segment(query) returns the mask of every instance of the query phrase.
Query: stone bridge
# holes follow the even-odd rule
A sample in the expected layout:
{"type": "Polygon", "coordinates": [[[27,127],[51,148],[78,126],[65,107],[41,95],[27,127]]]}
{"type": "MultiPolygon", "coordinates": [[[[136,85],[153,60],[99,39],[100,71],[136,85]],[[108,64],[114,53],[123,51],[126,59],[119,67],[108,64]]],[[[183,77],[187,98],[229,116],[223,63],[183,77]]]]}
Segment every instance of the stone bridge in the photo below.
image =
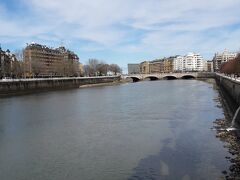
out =
{"type": "Polygon", "coordinates": [[[187,73],[168,73],[150,74],[137,74],[123,75],[122,78],[125,79],[132,79],[133,82],[136,82],[147,79],[150,80],[157,80],[164,79],[168,80],[177,79],[187,79],[204,78],[213,78],[215,77],[215,73],[207,72],[193,72],[189,73],[185,72],[187,73]]]}

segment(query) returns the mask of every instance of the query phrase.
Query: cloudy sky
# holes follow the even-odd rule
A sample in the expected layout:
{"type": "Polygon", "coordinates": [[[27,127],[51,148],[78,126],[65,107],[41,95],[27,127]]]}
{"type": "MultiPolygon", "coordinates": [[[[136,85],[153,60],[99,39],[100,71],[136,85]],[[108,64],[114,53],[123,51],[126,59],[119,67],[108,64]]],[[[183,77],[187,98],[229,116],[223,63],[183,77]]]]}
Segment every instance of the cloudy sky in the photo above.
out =
{"type": "Polygon", "coordinates": [[[81,62],[85,63],[90,58],[95,58],[103,60],[109,63],[116,63],[125,69],[128,62],[139,62],[167,56],[179,54],[183,55],[191,51],[200,53],[207,59],[212,59],[214,52],[221,51],[226,48],[232,51],[238,51],[240,48],[240,0],[93,0],[0,0],[0,42],[3,49],[9,49],[13,51],[25,47],[26,43],[34,42],[45,44],[52,47],[63,45],[74,51],[80,56],[81,62]]]}

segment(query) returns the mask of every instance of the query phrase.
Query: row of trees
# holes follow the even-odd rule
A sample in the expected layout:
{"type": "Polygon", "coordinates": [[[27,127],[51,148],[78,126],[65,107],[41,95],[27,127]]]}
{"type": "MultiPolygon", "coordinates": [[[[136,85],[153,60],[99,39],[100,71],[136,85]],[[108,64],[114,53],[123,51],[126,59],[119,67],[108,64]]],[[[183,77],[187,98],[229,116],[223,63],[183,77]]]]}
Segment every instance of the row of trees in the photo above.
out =
{"type": "Polygon", "coordinates": [[[10,52],[10,50],[6,49],[8,50],[4,51],[0,48],[0,79],[5,77],[20,78],[23,73],[23,63],[17,60],[16,56],[10,52]]]}
{"type": "Polygon", "coordinates": [[[231,60],[230,60],[227,62],[222,63],[221,67],[220,68],[220,72],[227,74],[234,74],[240,76],[240,54],[238,54],[238,55],[235,59],[231,60]]]}
{"type": "Polygon", "coordinates": [[[24,67],[24,72],[30,74],[30,73],[36,77],[43,77],[45,73],[47,76],[58,77],[68,77],[79,76],[83,75],[83,72],[81,72],[79,66],[79,62],[77,61],[69,60],[65,60],[48,63],[48,61],[45,61],[45,63],[34,60],[34,61],[31,62],[31,65],[29,62],[25,62],[24,67]]]}
{"type": "Polygon", "coordinates": [[[122,71],[120,67],[116,64],[107,64],[103,61],[100,61],[96,59],[89,59],[86,65],[83,66],[84,71],[84,75],[87,76],[102,76],[106,75],[111,74],[117,75],[117,73],[121,73],[122,71]]]}

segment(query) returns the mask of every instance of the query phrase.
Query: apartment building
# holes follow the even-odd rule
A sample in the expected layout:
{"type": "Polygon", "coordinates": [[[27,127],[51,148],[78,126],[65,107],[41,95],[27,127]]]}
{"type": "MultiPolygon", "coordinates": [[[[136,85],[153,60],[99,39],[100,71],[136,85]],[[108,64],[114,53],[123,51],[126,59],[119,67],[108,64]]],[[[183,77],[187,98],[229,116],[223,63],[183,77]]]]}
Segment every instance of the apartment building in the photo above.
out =
{"type": "Polygon", "coordinates": [[[163,65],[164,69],[164,73],[169,73],[173,72],[173,66],[174,62],[173,64],[174,57],[168,57],[170,58],[165,58],[163,59],[164,67],[163,65]]]}
{"type": "Polygon", "coordinates": [[[183,56],[176,56],[173,60],[173,69],[175,72],[198,71],[206,71],[206,67],[207,63],[200,54],[196,53],[188,53],[187,55],[183,56]]]}
{"type": "Polygon", "coordinates": [[[39,77],[50,77],[71,76],[78,76],[80,71],[79,68],[79,60],[78,56],[74,53],[64,48],[65,47],[53,48],[47,47],[47,46],[34,43],[30,43],[24,50],[24,54],[23,52],[24,58],[25,72],[25,76],[30,77],[36,76],[39,77]]]}
{"type": "Polygon", "coordinates": [[[128,64],[128,74],[139,74],[140,72],[140,65],[138,64],[128,64]]]}
{"type": "Polygon", "coordinates": [[[174,57],[170,57],[168,58],[158,59],[151,61],[145,61],[141,63],[140,64],[140,73],[145,74],[147,74],[152,73],[150,74],[159,73],[168,73],[173,72],[173,67],[174,67],[173,63],[174,57]]]}
{"type": "Polygon", "coordinates": [[[149,74],[150,72],[150,62],[149,61],[145,61],[141,63],[140,64],[140,73],[143,74],[149,74]]]}
{"type": "Polygon", "coordinates": [[[184,57],[182,56],[176,56],[173,60],[173,71],[176,72],[182,72],[183,71],[184,63],[184,57]]]}
{"type": "Polygon", "coordinates": [[[151,74],[154,73],[163,73],[164,71],[164,64],[163,60],[153,60],[155,61],[151,61],[149,64],[150,68],[150,70],[149,70],[151,74]]]}
{"type": "Polygon", "coordinates": [[[230,52],[226,50],[222,51],[224,52],[219,53],[215,53],[214,57],[213,58],[213,68],[215,72],[218,72],[220,69],[222,63],[227,62],[230,60],[234,59],[235,57],[236,59],[237,53],[233,52],[230,52]]]}
{"type": "Polygon", "coordinates": [[[176,55],[178,56],[173,56],[166,58],[161,59],[157,59],[153,61],[145,61],[141,63],[140,64],[140,73],[145,74],[152,73],[162,73],[181,72],[188,72],[196,71],[194,72],[205,71],[211,71],[212,65],[212,61],[208,62],[205,60],[203,58],[200,54],[196,53],[188,53],[188,54],[184,56],[176,55]]]}
{"type": "Polygon", "coordinates": [[[206,71],[209,72],[213,72],[213,61],[207,61],[206,66],[206,71]]]}

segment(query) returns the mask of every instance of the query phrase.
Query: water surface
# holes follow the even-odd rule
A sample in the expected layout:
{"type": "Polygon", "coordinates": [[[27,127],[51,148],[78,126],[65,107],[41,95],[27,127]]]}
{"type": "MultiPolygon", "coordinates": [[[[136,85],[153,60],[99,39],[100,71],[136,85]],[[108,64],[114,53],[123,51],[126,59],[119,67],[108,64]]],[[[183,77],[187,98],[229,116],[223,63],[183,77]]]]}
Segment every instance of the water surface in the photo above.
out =
{"type": "Polygon", "coordinates": [[[179,80],[171,81],[164,80],[126,84],[115,86],[110,86],[78,89],[43,93],[0,99],[0,180],[7,180],[78,180],[90,180],[159,179],[218,179],[222,177],[222,171],[230,166],[224,157],[228,154],[221,143],[215,136],[217,132],[210,130],[215,119],[224,117],[222,109],[217,107],[217,102],[213,100],[218,96],[218,92],[213,89],[213,85],[202,81],[192,80],[179,80]]]}

